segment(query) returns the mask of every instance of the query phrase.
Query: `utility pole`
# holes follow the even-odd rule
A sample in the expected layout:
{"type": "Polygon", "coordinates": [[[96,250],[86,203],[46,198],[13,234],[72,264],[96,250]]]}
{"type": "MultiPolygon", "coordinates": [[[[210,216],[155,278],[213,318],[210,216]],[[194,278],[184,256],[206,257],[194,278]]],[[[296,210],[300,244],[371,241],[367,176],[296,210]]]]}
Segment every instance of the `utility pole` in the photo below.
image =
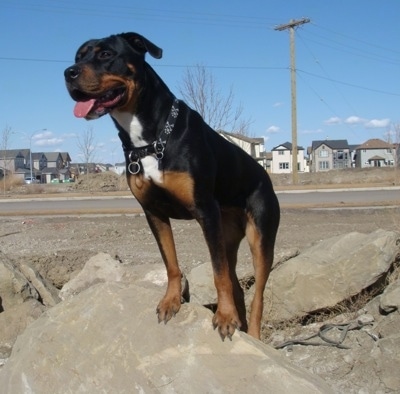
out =
{"type": "Polygon", "coordinates": [[[304,18],[299,20],[291,20],[289,23],[280,25],[275,28],[275,30],[280,31],[284,30],[289,29],[290,33],[290,52],[291,64],[290,68],[291,72],[291,110],[292,132],[292,183],[297,185],[298,181],[298,166],[297,159],[298,155],[297,134],[297,108],[296,101],[297,103],[296,92],[296,74],[295,51],[295,27],[311,22],[309,18],[304,18]]]}

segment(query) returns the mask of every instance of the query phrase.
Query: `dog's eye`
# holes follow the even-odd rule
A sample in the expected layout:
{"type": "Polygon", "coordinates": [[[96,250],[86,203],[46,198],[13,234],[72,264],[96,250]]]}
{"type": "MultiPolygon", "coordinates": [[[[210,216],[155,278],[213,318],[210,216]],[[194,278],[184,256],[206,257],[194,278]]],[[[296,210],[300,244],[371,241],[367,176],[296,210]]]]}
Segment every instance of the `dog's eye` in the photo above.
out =
{"type": "Polygon", "coordinates": [[[104,50],[100,52],[98,56],[101,59],[109,59],[113,55],[111,51],[105,50],[104,50]]]}

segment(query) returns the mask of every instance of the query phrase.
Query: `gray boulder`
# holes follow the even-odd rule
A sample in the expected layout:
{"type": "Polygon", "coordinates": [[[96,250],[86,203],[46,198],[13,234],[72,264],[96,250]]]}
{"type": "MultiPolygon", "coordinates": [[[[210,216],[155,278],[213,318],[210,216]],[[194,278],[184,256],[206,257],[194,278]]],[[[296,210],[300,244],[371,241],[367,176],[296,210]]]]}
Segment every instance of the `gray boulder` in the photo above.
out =
{"type": "Polygon", "coordinates": [[[307,249],[299,255],[289,260],[275,269],[270,276],[265,293],[265,307],[264,314],[267,321],[281,321],[303,316],[316,311],[333,307],[342,301],[355,295],[384,278],[396,260],[400,250],[400,233],[382,230],[377,230],[371,234],[351,233],[324,240],[307,249]]]}
{"type": "Polygon", "coordinates": [[[34,287],[11,260],[7,256],[0,252],[0,312],[7,310],[17,305],[21,304],[29,298],[39,299],[39,294],[34,287]]]}
{"type": "Polygon", "coordinates": [[[15,343],[11,357],[0,373],[0,386],[5,393],[73,393],[94,392],[189,393],[219,392],[330,393],[330,388],[319,378],[291,364],[277,351],[242,333],[235,333],[232,340],[223,342],[212,328],[210,311],[198,304],[184,304],[178,314],[166,325],[156,323],[155,306],[164,291],[157,284],[152,285],[142,279],[136,283],[109,282],[96,284],[72,298],[57,304],[29,326],[15,343]]]}
{"type": "Polygon", "coordinates": [[[39,317],[46,309],[40,302],[35,299],[31,298],[22,303],[15,306],[0,313],[0,360],[5,360],[10,356],[13,345],[18,336],[25,330],[27,326],[39,317]]]}
{"type": "Polygon", "coordinates": [[[380,299],[380,310],[386,313],[391,313],[400,309],[400,278],[398,280],[390,284],[385,290],[380,299]]]}

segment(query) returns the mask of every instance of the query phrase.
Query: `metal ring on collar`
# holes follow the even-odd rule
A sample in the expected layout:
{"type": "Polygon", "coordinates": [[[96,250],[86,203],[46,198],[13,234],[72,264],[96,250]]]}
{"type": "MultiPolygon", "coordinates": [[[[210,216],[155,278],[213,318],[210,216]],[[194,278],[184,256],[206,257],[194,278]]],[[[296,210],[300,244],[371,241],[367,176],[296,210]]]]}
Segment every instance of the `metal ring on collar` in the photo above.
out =
{"type": "Polygon", "coordinates": [[[134,161],[130,163],[129,162],[128,169],[129,173],[133,175],[135,175],[139,173],[141,169],[140,163],[138,161],[134,161]]]}

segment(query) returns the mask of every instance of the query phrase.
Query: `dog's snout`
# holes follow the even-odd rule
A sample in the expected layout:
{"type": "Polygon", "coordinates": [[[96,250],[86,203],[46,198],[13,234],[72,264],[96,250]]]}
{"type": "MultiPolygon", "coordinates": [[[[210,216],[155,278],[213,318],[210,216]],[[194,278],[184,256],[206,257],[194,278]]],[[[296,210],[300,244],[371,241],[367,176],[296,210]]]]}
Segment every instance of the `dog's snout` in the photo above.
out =
{"type": "Polygon", "coordinates": [[[81,73],[81,68],[78,66],[73,66],[68,68],[64,71],[65,80],[66,79],[67,81],[71,81],[77,78],[78,78],[81,73]]]}

